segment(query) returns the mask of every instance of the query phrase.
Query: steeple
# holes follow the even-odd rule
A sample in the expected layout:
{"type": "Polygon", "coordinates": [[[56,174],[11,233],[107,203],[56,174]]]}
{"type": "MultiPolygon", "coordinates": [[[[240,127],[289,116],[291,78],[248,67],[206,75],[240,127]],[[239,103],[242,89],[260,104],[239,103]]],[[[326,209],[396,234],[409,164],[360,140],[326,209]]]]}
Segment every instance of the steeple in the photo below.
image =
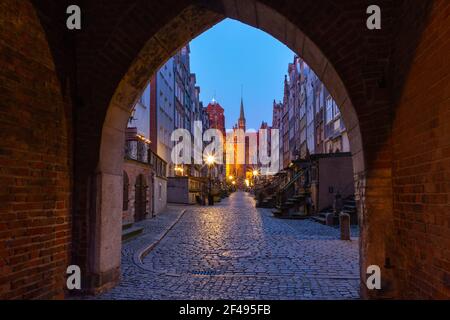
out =
{"type": "Polygon", "coordinates": [[[243,119],[245,120],[244,110],[243,99],[241,96],[240,112],[240,116],[239,119],[243,119]]]}
{"type": "Polygon", "coordinates": [[[243,96],[242,87],[241,89],[241,97],[240,112],[240,116],[238,120],[238,126],[239,128],[244,130],[245,132],[246,126],[246,122],[244,112],[243,96]]]}

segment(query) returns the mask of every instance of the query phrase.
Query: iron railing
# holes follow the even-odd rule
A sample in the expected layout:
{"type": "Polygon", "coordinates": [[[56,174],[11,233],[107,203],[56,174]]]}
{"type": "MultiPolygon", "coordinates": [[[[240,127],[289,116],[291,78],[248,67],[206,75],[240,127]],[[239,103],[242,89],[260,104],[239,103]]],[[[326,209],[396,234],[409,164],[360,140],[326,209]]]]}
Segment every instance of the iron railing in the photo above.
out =
{"type": "Polygon", "coordinates": [[[149,159],[148,154],[149,156],[149,150],[148,146],[145,142],[138,140],[128,140],[127,142],[126,140],[125,151],[125,156],[126,158],[144,163],[148,163],[149,159]]]}

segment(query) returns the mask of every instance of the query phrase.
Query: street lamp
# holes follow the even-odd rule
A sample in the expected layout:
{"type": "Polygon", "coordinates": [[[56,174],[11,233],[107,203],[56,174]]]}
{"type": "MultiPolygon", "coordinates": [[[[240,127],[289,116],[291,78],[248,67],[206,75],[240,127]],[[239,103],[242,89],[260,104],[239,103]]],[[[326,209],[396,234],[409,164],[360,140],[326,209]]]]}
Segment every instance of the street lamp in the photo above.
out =
{"type": "Polygon", "coordinates": [[[184,168],[181,166],[177,166],[176,165],[175,170],[178,174],[178,175],[183,176],[184,174],[184,168]]]}
{"type": "Polygon", "coordinates": [[[207,166],[211,166],[215,163],[215,159],[214,155],[207,155],[206,158],[206,163],[209,165],[207,166]]]}
{"type": "Polygon", "coordinates": [[[258,177],[259,173],[260,172],[256,169],[255,170],[254,169],[252,173],[252,177],[253,187],[256,183],[256,178],[258,177]]]}
{"type": "Polygon", "coordinates": [[[209,177],[209,186],[208,199],[208,203],[209,205],[213,205],[212,189],[211,182],[212,184],[211,171],[211,167],[215,164],[216,160],[214,155],[207,155],[205,159],[206,164],[208,165],[209,177]]]}

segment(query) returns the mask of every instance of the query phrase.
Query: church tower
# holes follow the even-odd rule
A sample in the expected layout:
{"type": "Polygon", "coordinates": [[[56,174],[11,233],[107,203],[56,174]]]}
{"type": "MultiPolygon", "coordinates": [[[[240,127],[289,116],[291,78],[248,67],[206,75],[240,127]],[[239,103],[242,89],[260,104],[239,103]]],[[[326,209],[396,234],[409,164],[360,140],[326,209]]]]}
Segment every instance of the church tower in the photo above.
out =
{"type": "MultiPolygon", "coordinates": [[[[238,150],[242,150],[244,153],[244,163],[236,163],[234,166],[234,173],[238,182],[240,187],[243,187],[246,176],[248,157],[248,137],[244,136],[244,141],[240,142],[237,141],[237,137],[235,137],[235,145],[234,143],[235,157],[236,161],[241,158],[238,154],[238,150]],[[239,146],[239,144],[243,144],[243,146],[239,146]]],[[[237,123],[234,130],[242,130],[245,136],[246,128],[246,121],[245,117],[244,110],[243,96],[241,91],[240,115],[238,119],[237,123]]]]}

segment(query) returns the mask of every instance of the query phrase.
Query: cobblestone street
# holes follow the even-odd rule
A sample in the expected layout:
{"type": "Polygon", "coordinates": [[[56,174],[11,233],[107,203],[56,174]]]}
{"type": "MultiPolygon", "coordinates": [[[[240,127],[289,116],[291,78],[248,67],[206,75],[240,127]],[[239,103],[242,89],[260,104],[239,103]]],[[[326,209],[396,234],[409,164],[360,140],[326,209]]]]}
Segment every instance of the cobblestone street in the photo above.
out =
{"type": "Polygon", "coordinates": [[[186,206],[172,207],[165,213],[155,218],[140,223],[144,228],[143,235],[124,244],[122,255],[122,281],[118,286],[95,299],[352,299],[359,298],[358,234],[356,229],[352,229],[352,241],[340,241],[338,229],[322,225],[310,220],[284,220],[273,218],[269,209],[255,209],[253,198],[247,193],[237,192],[213,207],[186,206]],[[147,253],[140,259],[139,252],[147,253]]]}

